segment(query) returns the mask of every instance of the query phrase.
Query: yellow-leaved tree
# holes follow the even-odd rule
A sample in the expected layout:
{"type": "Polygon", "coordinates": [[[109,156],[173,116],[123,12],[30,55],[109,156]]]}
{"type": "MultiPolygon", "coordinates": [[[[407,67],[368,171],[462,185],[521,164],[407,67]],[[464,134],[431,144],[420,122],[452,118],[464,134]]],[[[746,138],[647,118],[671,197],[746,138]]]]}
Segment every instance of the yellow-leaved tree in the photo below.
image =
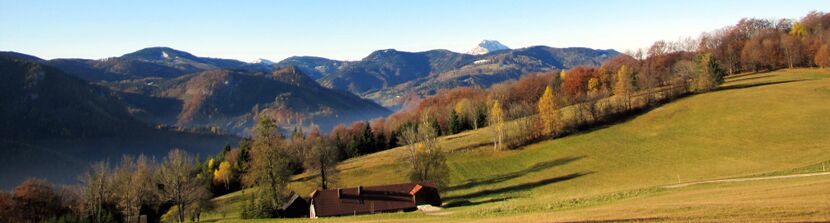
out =
{"type": "Polygon", "coordinates": [[[794,22],[796,23],[793,23],[789,33],[790,35],[798,37],[803,37],[807,36],[808,32],[807,28],[803,23],[799,22],[794,22]]]}
{"type": "Polygon", "coordinates": [[[560,119],[557,105],[552,88],[548,86],[539,100],[537,104],[537,108],[539,116],[542,126],[542,135],[549,136],[555,134],[558,128],[560,119]]]}
{"type": "MultiPolygon", "coordinates": [[[[218,168],[214,171],[213,181],[217,183],[221,183],[225,185],[226,189],[229,189],[230,180],[232,179],[234,172],[233,174],[233,169],[228,161],[224,161],[219,164],[218,168]]],[[[211,161],[213,161],[212,158],[211,161]]]]}
{"type": "Polygon", "coordinates": [[[503,142],[505,134],[505,119],[503,110],[500,102],[496,100],[490,110],[489,119],[489,124],[493,130],[494,136],[493,134],[494,149],[499,150],[504,149],[503,142]]]}
{"type": "Polygon", "coordinates": [[[625,111],[630,110],[630,97],[633,90],[633,73],[626,65],[622,65],[617,72],[614,87],[614,95],[621,99],[625,111]]]}
{"type": "Polygon", "coordinates": [[[454,111],[462,117],[460,118],[469,124],[475,129],[477,129],[477,123],[475,119],[475,113],[474,109],[471,104],[470,100],[466,98],[463,98],[455,104],[454,111]]]}
{"type": "Polygon", "coordinates": [[[599,92],[600,86],[600,82],[598,78],[593,77],[589,79],[587,87],[588,87],[588,94],[592,96],[593,96],[599,92]]]}

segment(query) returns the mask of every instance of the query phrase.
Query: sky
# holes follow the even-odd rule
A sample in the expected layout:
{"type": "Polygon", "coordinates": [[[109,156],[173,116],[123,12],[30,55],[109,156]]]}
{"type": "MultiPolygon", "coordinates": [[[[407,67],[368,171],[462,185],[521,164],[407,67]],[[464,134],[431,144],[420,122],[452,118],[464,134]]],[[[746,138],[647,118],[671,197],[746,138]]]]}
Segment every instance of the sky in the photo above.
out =
{"type": "Polygon", "coordinates": [[[79,58],[96,59],[118,56],[147,47],[165,46],[189,52],[198,56],[236,59],[246,61],[262,58],[277,61],[290,56],[319,56],[341,60],[358,60],[376,50],[392,48],[405,51],[424,51],[434,49],[445,49],[465,53],[483,39],[497,40],[511,48],[545,45],[553,47],[585,47],[623,51],[645,47],[657,40],[676,40],[687,37],[698,37],[700,33],[735,24],[740,18],[799,18],[812,10],[830,11],[826,0],[770,1],[765,0],[625,1],[620,0],[594,1],[513,0],[509,1],[471,0],[361,0],[245,1],[145,0],[139,1],[117,0],[102,1],[0,0],[0,51],[15,51],[45,58],[79,58]]]}

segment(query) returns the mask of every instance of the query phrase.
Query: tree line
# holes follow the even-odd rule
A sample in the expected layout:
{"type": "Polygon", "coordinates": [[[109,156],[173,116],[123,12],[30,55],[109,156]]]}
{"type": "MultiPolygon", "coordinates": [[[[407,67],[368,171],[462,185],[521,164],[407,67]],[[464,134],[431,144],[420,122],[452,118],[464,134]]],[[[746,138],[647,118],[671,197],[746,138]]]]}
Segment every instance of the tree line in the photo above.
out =
{"type": "Polygon", "coordinates": [[[55,186],[44,180],[32,179],[25,181],[16,187],[13,192],[0,192],[0,218],[4,222],[139,222],[142,217],[151,222],[158,222],[166,212],[169,219],[181,222],[186,220],[197,221],[202,211],[211,209],[211,195],[207,182],[211,179],[194,156],[182,150],[173,149],[159,162],[145,156],[124,156],[118,164],[112,168],[108,162],[96,162],[88,172],[79,178],[80,183],[75,185],[55,186]]]}

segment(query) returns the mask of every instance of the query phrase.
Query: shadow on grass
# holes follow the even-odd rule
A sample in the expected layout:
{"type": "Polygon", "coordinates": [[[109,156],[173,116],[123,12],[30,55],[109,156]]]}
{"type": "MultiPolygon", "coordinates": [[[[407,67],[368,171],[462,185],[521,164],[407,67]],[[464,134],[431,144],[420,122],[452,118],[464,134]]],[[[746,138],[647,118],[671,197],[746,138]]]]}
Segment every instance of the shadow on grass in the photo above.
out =
{"type": "Polygon", "coordinates": [[[319,174],[312,174],[303,177],[292,180],[292,182],[305,182],[319,177],[321,175],[319,174]]]}
{"type": "MultiPolygon", "coordinates": [[[[549,185],[549,184],[561,182],[573,179],[593,173],[594,172],[578,172],[574,173],[552,178],[545,179],[533,182],[519,184],[495,189],[491,189],[483,190],[467,194],[457,196],[453,196],[445,197],[444,200],[451,200],[453,201],[448,203],[448,205],[452,204],[456,207],[459,206],[463,206],[465,202],[471,205],[474,204],[479,204],[483,202],[478,202],[474,203],[468,201],[470,199],[487,195],[491,195],[526,190],[541,186],[549,185]]],[[[495,199],[488,202],[493,202],[498,201],[498,199],[495,199]]]]}
{"type": "Polygon", "coordinates": [[[458,134],[452,135],[447,137],[446,140],[453,140],[467,137],[473,134],[469,133],[466,133],[468,134],[458,134]]]}
{"type": "Polygon", "coordinates": [[[722,86],[715,89],[714,91],[722,91],[740,89],[763,86],[772,85],[782,84],[796,82],[807,81],[810,79],[801,79],[799,80],[792,80],[782,81],[766,82],[758,83],[746,84],[742,84],[727,86],[722,86]]]}
{"type": "Polygon", "coordinates": [[[740,79],[738,79],[743,77],[743,76],[731,78],[732,79],[726,79],[725,77],[725,83],[736,82],[741,81],[754,80],[771,77],[775,75],[769,74],[767,75],[763,75],[751,77],[740,79]]]}
{"type": "Polygon", "coordinates": [[[574,221],[566,221],[566,223],[600,223],[621,222],[658,222],[667,221],[671,219],[669,218],[654,217],[651,217],[647,218],[628,218],[614,219],[596,220],[574,221]]]}
{"type": "Polygon", "coordinates": [[[477,186],[484,185],[492,184],[502,182],[516,178],[531,173],[536,172],[550,168],[567,164],[576,161],[585,157],[586,156],[573,157],[571,156],[550,161],[538,163],[526,169],[510,173],[499,175],[492,178],[486,179],[475,179],[471,180],[466,183],[449,187],[445,190],[450,191],[459,190],[472,188],[477,186]]]}
{"type": "Polygon", "coordinates": [[[442,206],[445,208],[457,207],[466,206],[471,206],[488,203],[505,201],[508,200],[513,199],[513,197],[504,197],[500,198],[494,198],[480,201],[472,202],[468,200],[453,201],[442,206]]]}
{"type": "Polygon", "coordinates": [[[471,150],[476,149],[480,147],[491,145],[490,146],[494,145],[493,144],[493,142],[489,141],[485,141],[477,143],[476,143],[460,147],[449,152],[459,152],[471,150]]]}

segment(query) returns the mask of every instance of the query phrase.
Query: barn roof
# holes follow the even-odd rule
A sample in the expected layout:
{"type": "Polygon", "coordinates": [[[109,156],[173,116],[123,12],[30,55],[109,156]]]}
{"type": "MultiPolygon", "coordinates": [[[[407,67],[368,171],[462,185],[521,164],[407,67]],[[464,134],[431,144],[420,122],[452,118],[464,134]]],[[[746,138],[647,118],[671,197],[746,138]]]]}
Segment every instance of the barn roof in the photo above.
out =
{"type": "Polygon", "coordinates": [[[279,209],[282,210],[286,210],[291,205],[299,199],[302,199],[297,194],[292,192],[290,198],[285,202],[284,203],[279,209]]]}

